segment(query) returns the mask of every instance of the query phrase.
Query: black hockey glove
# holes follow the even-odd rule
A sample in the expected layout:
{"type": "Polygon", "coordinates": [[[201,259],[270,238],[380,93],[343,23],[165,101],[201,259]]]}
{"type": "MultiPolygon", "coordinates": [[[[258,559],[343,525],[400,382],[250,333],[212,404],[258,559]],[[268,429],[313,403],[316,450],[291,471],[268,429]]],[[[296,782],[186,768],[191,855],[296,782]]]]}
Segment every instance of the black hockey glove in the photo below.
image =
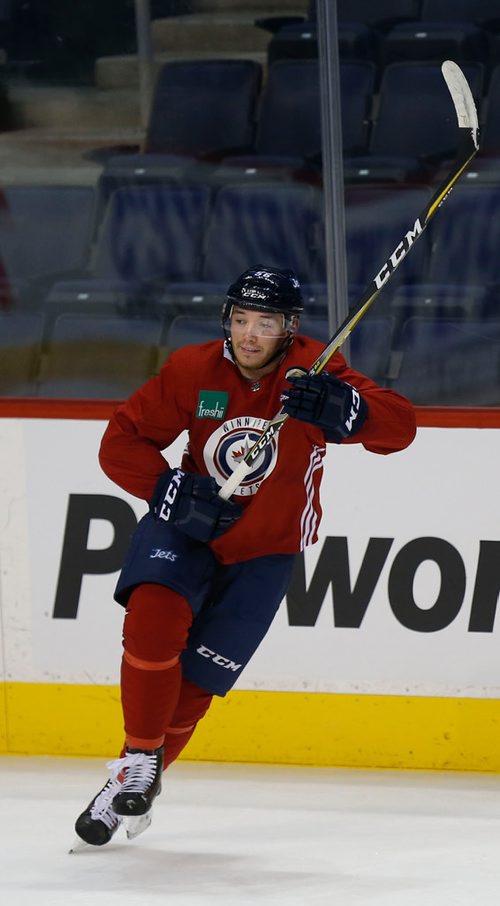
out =
{"type": "Polygon", "coordinates": [[[199,541],[206,542],[218,537],[231,527],[243,512],[237,503],[225,500],[218,495],[219,487],[214,478],[185,472],[179,468],[175,469],[168,468],[160,478],[149,506],[159,522],[164,521],[174,525],[186,534],[199,541]]]}
{"type": "Polygon", "coordinates": [[[362,427],[368,412],[368,406],[358,390],[348,383],[340,380],[327,371],[315,376],[298,375],[296,369],[291,369],[287,374],[287,380],[292,384],[291,388],[284,391],[281,398],[284,411],[291,417],[316,425],[322,429],[327,440],[339,443],[344,439],[353,436],[362,427]]]}

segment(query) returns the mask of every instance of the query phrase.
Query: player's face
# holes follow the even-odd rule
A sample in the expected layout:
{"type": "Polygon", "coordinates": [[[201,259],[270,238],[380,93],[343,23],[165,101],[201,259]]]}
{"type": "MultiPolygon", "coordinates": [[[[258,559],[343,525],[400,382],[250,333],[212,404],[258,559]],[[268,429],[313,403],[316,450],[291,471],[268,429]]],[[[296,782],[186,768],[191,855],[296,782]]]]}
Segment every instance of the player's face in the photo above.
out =
{"type": "Polygon", "coordinates": [[[276,359],[271,360],[274,354],[281,346],[286,335],[283,314],[267,313],[248,310],[235,306],[232,311],[230,327],[233,352],[235,359],[243,374],[248,372],[250,376],[254,376],[256,372],[263,373],[263,369],[271,371],[278,364],[276,359]]]}

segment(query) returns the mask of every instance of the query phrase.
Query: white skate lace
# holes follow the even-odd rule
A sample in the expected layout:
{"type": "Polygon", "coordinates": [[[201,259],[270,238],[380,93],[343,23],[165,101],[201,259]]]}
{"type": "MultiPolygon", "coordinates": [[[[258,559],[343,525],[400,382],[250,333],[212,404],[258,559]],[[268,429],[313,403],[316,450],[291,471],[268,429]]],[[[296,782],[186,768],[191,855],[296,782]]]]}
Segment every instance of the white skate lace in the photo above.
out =
{"type": "Polygon", "coordinates": [[[114,827],[121,821],[121,817],[114,812],[111,806],[112,800],[121,788],[121,782],[117,776],[111,777],[101,791],[96,797],[90,810],[90,817],[94,820],[100,820],[110,829],[114,827]]]}
{"type": "Polygon", "coordinates": [[[155,754],[148,754],[141,752],[136,753],[128,753],[122,758],[108,763],[108,768],[110,769],[112,781],[120,777],[124,771],[124,778],[116,792],[130,792],[145,793],[153,783],[155,779],[157,767],[157,759],[155,754]]]}

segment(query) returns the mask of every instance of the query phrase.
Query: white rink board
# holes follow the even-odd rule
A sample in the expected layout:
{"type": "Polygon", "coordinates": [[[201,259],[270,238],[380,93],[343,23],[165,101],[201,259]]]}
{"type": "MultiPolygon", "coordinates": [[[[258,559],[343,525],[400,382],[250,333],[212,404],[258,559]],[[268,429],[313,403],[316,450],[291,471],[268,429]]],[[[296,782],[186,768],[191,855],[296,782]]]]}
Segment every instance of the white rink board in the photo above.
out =
{"type": "MultiPolygon", "coordinates": [[[[493,429],[422,428],[410,449],[387,457],[373,455],[356,446],[332,447],[327,455],[322,497],[325,512],[319,544],[307,551],[305,561],[308,586],[327,536],[347,538],[351,587],[355,586],[370,539],[393,539],[358,628],[335,625],[332,591],[326,591],[314,626],[289,625],[287,607],[283,603],[272,629],[236,687],[241,689],[500,698],[500,667],[497,620],[488,631],[470,631],[469,622],[481,542],[500,543],[497,507],[499,485],[500,431],[493,429]],[[435,631],[417,631],[403,624],[389,603],[388,582],[407,545],[420,538],[438,538],[465,569],[465,590],[458,612],[448,624],[435,631]]],[[[69,495],[105,495],[126,502],[138,519],[145,511],[145,504],[123,493],[101,473],[96,457],[105,422],[50,419],[0,419],[0,608],[4,680],[14,681],[117,685],[120,670],[122,609],[111,600],[118,572],[83,576],[76,617],[54,619],[53,612],[65,532],[69,495]]],[[[441,588],[441,574],[437,564],[428,559],[416,570],[413,585],[414,611],[432,611],[441,588]]],[[[90,550],[105,549],[113,543],[113,525],[102,519],[92,519],[87,544],[90,550]]],[[[177,463],[184,443],[181,438],[169,458],[177,463]]]]}

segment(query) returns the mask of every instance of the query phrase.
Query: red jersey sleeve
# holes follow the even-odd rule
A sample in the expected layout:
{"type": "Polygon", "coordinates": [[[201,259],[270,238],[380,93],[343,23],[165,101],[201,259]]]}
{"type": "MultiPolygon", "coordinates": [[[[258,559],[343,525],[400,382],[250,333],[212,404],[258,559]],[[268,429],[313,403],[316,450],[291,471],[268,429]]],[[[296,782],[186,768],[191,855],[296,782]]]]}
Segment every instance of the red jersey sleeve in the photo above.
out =
{"type": "Polygon", "coordinates": [[[177,356],[174,352],[158,375],[148,382],[115,410],[101,441],[99,456],[100,465],[107,476],[126,491],[148,501],[151,497],[160,476],[169,465],[161,451],[167,447],[189,426],[189,413],[185,403],[185,383],[190,381],[190,371],[177,368],[177,356]]]}
{"type": "Polygon", "coordinates": [[[406,398],[390,389],[381,387],[369,378],[349,367],[341,353],[336,353],[328,369],[340,379],[352,384],[360,391],[368,406],[368,415],[361,429],[351,438],[345,439],[342,443],[360,443],[371,453],[386,454],[399,451],[410,445],[416,435],[416,415],[412,403],[406,398]]]}

